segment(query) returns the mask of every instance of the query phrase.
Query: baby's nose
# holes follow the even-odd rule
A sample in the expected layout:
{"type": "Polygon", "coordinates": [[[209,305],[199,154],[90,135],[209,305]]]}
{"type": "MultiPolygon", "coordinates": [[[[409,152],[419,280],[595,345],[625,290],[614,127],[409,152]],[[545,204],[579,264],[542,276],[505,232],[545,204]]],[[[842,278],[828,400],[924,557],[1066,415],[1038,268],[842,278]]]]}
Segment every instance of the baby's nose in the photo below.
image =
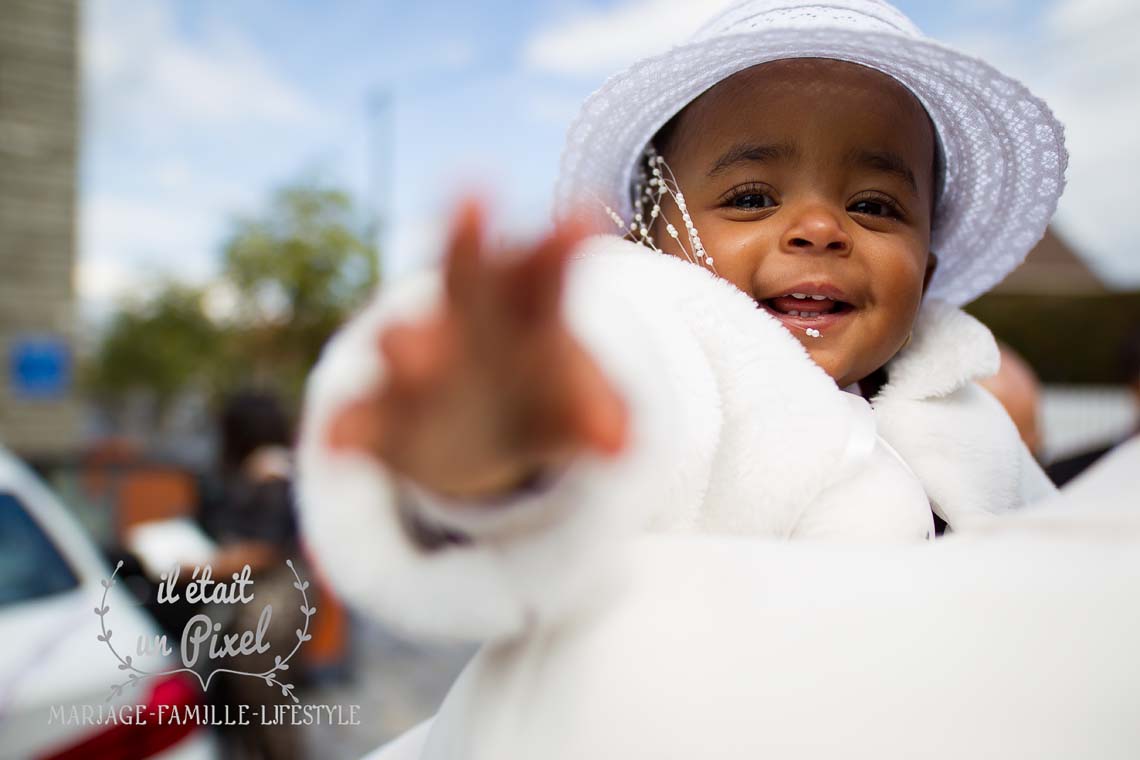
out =
{"type": "Polygon", "coordinates": [[[820,204],[802,209],[793,219],[781,237],[781,249],[790,253],[832,252],[843,254],[850,252],[852,240],[834,213],[820,204]]]}

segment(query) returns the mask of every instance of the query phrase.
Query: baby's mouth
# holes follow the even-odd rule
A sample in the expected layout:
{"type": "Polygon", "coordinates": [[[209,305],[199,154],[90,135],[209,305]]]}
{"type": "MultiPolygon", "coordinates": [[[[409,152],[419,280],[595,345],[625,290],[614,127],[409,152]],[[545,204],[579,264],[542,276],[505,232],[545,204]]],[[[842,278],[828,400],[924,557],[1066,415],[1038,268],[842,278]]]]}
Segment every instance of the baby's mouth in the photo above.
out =
{"type": "Polygon", "coordinates": [[[813,338],[823,337],[847,320],[855,311],[855,307],[850,303],[828,296],[795,292],[761,301],[761,306],[796,334],[806,333],[813,338]]]}
{"type": "Polygon", "coordinates": [[[819,319],[827,315],[834,315],[846,313],[853,309],[852,305],[843,301],[820,295],[809,295],[797,293],[767,299],[761,303],[771,312],[773,312],[779,317],[796,317],[804,319],[819,319]]]}

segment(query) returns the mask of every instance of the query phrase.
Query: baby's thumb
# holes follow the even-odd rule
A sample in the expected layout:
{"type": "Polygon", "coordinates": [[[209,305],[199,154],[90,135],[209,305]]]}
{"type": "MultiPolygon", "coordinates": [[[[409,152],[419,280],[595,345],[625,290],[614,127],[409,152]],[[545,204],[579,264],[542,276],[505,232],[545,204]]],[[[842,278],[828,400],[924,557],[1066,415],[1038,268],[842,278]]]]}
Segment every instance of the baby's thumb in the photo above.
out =
{"type": "Polygon", "coordinates": [[[333,416],[327,428],[326,443],[333,451],[359,450],[377,456],[381,445],[380,437],[381,425],[378,416],[378,405],[373,398],[361,398],[346,404],[333,416]]]}
{"type": "Polygon", "coordinates": [[[582,353],[577,361],[576,378],[572,385],[573,403],[576,412],[571,416],[576,422],[576,433],[587,447],[606,455],[617,455],[624,447],[628,436],[629,416],[626,403],[590,357],[582,353]]]}

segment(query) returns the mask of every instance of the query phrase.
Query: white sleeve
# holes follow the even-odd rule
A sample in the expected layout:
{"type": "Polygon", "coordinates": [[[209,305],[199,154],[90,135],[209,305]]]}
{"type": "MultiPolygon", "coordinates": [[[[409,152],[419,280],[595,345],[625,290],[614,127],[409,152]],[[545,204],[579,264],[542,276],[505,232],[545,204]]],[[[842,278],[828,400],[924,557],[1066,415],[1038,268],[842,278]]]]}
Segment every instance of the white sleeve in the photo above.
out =
{"type": "Polygon", "coordinates": [[[401,735],[364,756],[361,760],[422,760],[423,752],[433,726],[434,717],[421,722],[401,735]]]}
{"type": "Polygon", "coordinates": [[[613,459],[583,454],[545,488],[498,504],[451,506],[411,492],[372,458],[358,452],[331,451],[324,443],[332,413],[380,382],[384,370],[375,339],[383,325],[424,314],[438,303],[441,287],[439,272],[426,272],[384,291],[331,341],[309,380],[298,452],[298,499],[304,537],[315,560],[350,604],[416,634],[481,639],[515,634],[604,590],[615,543],[653,522],[655,512],[698,508],[718,436],[720,409],[716,385],[702,349],[681,320],[654,305],[651,283],[631,281],[621,273],[655,266],[653,257],[639,254],[634,267],[611,266],[603,256],[586,256],[571,263],[563,311],[569,325],[622,394],[630,409],[631,429],[626,450],[613,459]]]}
{"type": "Polygon", "coordinates": [[[1019,454],[1019,484],[1020,506],[1031,506],[1055,496],[1059,491],[1026,446],[1021,442],[1019,454]]]}

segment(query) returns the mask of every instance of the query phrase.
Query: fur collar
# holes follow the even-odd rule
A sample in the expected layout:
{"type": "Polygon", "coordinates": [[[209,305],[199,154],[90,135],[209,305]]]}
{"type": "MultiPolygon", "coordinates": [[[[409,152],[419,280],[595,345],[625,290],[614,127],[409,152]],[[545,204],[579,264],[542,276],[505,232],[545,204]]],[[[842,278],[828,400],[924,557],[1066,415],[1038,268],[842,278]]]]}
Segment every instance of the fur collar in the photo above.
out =
{"type": "Polygon", "coordinates": [[[924,400],[949,396],[973,381],[991,376],[997,372],[1000,359],[996,343],[988,328],[971,316],[951,304],[938,300],[927,300],[921,308],[913,330],[911,341],[887,366],[888,382],[871,402],[892,398],[924,400]]]}
{"type": "Polygon", "coordinates": [[[996,514],[1030,503],[1053,490],[1019,439],[1018,432],[997,400],[973,382],[996,373],[1000,360],[994,337],[984,325],[948,303],[932,301],[925,303],[916,322],[910,345],[887,365],[888,382],[872,400],[879,434],[898,452],[921,481],[935,512],[957,531],[985,524],[996,514]]]}

